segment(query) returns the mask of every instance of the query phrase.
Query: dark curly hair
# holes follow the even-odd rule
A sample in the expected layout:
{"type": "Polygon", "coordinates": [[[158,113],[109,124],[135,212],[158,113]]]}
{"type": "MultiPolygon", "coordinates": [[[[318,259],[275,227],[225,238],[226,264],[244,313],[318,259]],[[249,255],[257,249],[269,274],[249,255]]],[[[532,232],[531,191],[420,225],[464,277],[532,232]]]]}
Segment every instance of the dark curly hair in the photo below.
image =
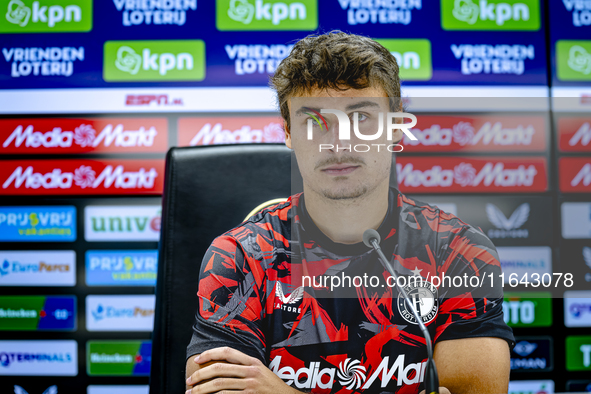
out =
{"type": "Polygon", "coordinates": [[[270,85],[277,93],[280,110],[288,128],[290,127],[288,101],[291,97],[308,92],[314,88],[323,89],[329,88],[338,90],[361,89],[373,86],[383,88],[389,98],[400,98],[400,89],[399,68],[395,58],[388,50],[371,38],[337,31],[333,31],[322,35],[310,35],[297,42],[290,53],[278,66],[275,73],[270,79],[270,85]]]}

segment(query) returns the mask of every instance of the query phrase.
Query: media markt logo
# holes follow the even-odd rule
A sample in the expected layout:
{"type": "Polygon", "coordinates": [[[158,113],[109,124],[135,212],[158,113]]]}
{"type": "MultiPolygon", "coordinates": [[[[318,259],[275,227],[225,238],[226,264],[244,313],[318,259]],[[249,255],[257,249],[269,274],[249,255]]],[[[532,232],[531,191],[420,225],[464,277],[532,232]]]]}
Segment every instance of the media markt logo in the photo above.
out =
{"type": "Polygon", "coordinates": [[[506,30],[510,31],[518,30],[535,31],[540,29],[540,0],[441,0],[441,14],[442,26],[444,30],[506,30]]]}
{"type": "Polygon", "coordinates": [[[255,31],[278,30],[288,30],[292,31],[303,30],[315,30],[318,26],[318,0],[216,0],[216,27],[222,31],[237,31],[248,30],[255,31]]]}
{"type": "Polygon", "coordinates": [[[0,12],[5,15],[3,19],[0,15],[0,33],[27,33],[70,32],[89,32],[92,28],[92,17],[93,4],[92,0],[41,0],[37,1],[23,0],[0,0],[0,12]]]}
{"type": "Polygon", "coordinates": [[[87,344],[87,371],[89,376],[146,376],[149,374],[151,358],[151,341],[89,341],[87,344]]]}
{"type": "Polygon", "coordinates": [[[201,40],[159,40],[155,41],[107,41],[104,46],[104,53],[103,76],[105,81],[109,82],[130,81],[202,81],[205,77],[205,43],[201,40]]]}
{"type": "Polygon", "coordinates": [[[400,78],[407,81],[412,80],[430,80],[432,75],[431,42],[427,39],[376,39],[375,41],[379,43],[387,49],[396,59],[399,66],[400,78]]]}
{"type": "Polygon", "coordinates": [[[557,74],[558,79],[564,81],[591,81],[591,40],[584,41],[582,40],[558,40],[556,44],[557,74]]]}

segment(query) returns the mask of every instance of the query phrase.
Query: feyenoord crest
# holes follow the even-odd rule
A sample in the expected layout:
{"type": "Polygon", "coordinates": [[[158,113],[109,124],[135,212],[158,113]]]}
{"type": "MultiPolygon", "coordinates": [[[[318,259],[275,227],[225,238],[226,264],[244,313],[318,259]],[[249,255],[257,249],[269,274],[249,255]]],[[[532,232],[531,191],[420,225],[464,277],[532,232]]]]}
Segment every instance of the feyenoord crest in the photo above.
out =
{"type": "MultiPolygon", "coordinates": [[[[438,304],[437,289],[433,284],[419,276],[408,277],[407,285],[404,288],[408,295],[412,304],[421,318],[423,323],[426,324],[433,320],[436,316],[438,311],[438,304]]],[[[399,314],[408,322],[412,324],[418,324],[411,310],[409,310],[407,303],[400,292],[397,299],[399,314]]]]}

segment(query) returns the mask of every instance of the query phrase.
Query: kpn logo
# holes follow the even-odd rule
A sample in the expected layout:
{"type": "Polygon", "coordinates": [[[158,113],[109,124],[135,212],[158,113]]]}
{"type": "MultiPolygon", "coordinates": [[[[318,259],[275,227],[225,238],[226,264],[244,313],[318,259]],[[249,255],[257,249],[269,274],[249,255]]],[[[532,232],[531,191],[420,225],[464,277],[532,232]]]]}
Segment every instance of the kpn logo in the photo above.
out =
{"type": "Polygon", "coordinates": [[[399,74],[401,79],[406,81],[417,80],[429,80],[432,76],[431,42],[427,39],[374,39],[387,49],[396,58],[399,68],[399,74]]]}
{"type": "Polygon", "coordinates": [[[216,27],[222,31],[241,31],[245,30],[256,31],[279,30],[315,30],[318,26],[318,0],[216,0],[216,27]]]}
{"type": "Polygon", "coordinates": [[[560,40],[556,42],[557,75],[559,80],[568,81],[591,81],[591,41],[577,40],[560,40]]]}
{"type": "Polygon", "coordinates": [[[485,31],[504,30],[513,31],[517,30],[532,31],[540,30],[540,4],[539,0],[441,0],[441,16],[443,29],[448,30],[476,30],[485,31]]]}
{"type": "Polygon", "coordinates": [[[108,82],[137,81],[200,81],[205,78],[205,43],[201,40],[159,40],[155,41],[107,41],[104,46],[104,55],[103,74],[104,80],[108,82]]]}
{"type": "Polygon", "coordinates": [[[40,33],[63,32],[89,32],[92,28],[92,17],[93,4],[92,0],[40,0],[36,1],[26,0],[0,0],[0,12],[4,13],[4,18],[0,17],[0,33],[40,33]]]}

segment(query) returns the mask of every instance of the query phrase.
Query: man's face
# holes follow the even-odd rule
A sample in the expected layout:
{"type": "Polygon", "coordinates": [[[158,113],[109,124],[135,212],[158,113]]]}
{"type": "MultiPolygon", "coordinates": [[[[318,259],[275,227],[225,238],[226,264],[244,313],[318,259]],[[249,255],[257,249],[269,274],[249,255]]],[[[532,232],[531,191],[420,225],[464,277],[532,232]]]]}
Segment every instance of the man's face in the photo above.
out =
{"type": "Polygon", "coordinates": [[[305,187],[319,195],[332,200],[349,200],[360,198],[374,190],[381,184],[389,181],[392,158],[392,153],[386,147],[401,139],[401,131],[397,129],[392,142],[387,139],[385,115],[390,111],[389,101],[383,89],[371,87],[363,89],[350,89],[343,91],[331,89],[322,90],[318,89],[313,90],[304,95],[290,99],[288,105],[290,113],[291,129],[286,136],[286,145],[294,150],[305,187]],[[339,123],[336,114],[322,114],[322,119],[318,115],[321,109],[332,109],[344,112],[350,119],[350,139],[339,139],[339,123]],[[355,111],[357,115],[359,131],[364,135],[373,135],[379,130],[379,116],[383,117],[384,132],[375,140],[363,140],[357,137],[353,129],[355,111]],[[313,119],[312,139],[308,138],[308,119],[313,119]]]}

